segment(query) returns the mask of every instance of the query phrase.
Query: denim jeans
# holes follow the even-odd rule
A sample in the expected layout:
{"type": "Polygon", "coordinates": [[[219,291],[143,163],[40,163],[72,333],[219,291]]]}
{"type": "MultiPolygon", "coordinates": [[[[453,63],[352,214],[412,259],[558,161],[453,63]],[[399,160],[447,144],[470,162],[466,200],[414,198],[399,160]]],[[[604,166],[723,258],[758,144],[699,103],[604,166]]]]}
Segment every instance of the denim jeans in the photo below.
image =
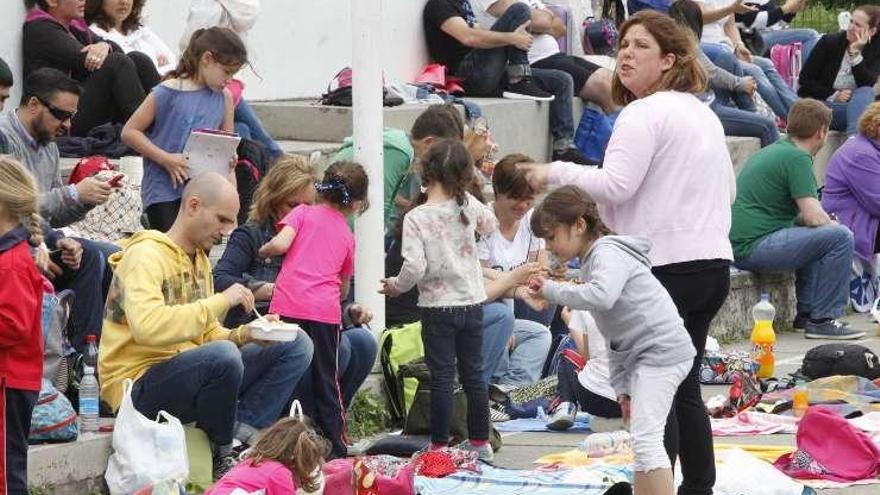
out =
{"type": "MultiPolygon", "coordinates": [[[[717,44],[703,43],[701,48],[708,58],[717,66],[738,77],[745,77],[742,66],[739,61],[731,50],[727,50],[724,45],[717,44]]],[[[748,93],[731,91],[725,89],[715,88],[716,99],[721,103],[725,105],[733,104],[738,109],[754,112],[757,110],[754,99],[748,93]]]]}
{"type": "Polygon", "coordinates": [[[483,364],[482,378],[483,382],[488,383],[502,357],[507,354],[507,347],[510,338],[513,334],[515,317],[513,312],[504,301],[494,301],[483,305],[482,325],[483,332],[482,336],[481,353],[483,364]]]}
{"type": "Polygon", "coordinates": [[[557,310],[557,305],[549,305],[548,308],[542,311],[537,311],[533,309],[524,302],[520,300],[514,300],[514,314],[517,319],[530,320],[541,324],[547,327],[551,325],[557,310]]]}
{"type": "Polygon", "coordinates": [[[763,55],[769,57],[771,48],[775,45],[782,45],[796,43],[802,43],[802,61],[806,62],[810,54],[817,43],[820,37],[819,33],[815,30],[802,28],[787,28],[783,29],[762,29],[760,32],[766,44],[767,50],[763,55]]]}
{"type": "Polygon", "coordinates": [[[310,363],[313,349],[311,341],[301,334],[295,341],[264,346],[249,344],[239,350],[231,341],[209,342],[153,366],[133,384],[132,397],[136,409],[149,418],[155,417],[159,410],[165,410],[185,423],[194,422],[205,431],[215,446],[225,446],[232,442],[236,421],[253,429],[258,430],[268,427],[279,417],[291,393],[310,363]]]}
{"type": "Polygon", "coordinates": [[[854,89],[850,101],[844,103],[838,102],[825,102],[832,110],[832,116],[831,129],[839,131],[846,131],[847,136],[854,136],[858,131],[858,125],[860,117],[869,105],[873,103],[875,97],[874,88],[866,86],[854,89]]]}
{"type": "Polygon", "coordinates": [[[532,79],[538,87],[552,94],[555,98],[549,103],[550,117],[550,132],[553,139],[553,149],[566,149],[573,146],[574,134],[574,126],[572,105],[574,94],[574,81],[570,74],[560,70],[550,69],[540,69],[532,68],[532,79]]]}
{"type": "Polygon", "coordinates": [[[787,120],[790,108],[798,99],[797,95],[779,74],[771,60],[763,57],[753,57],[753,63],[743,63],[743,70],[745,74],[754,77],[758,84],[758,92],[778,117],[787,120]]]}
{"type": "MultiPolygon", "coordinates": [[[[751,76],[757,81],[758,92],[764,100],[778,117],[787,120],[790,107],[799,99],[794,92],[785,82],[775,68],[771,60],[761,57],[753,57],[753,63],[744,62],[737,59],[735,63],[742,69],[730,71],[737,75],[751,76]]],[[[728,57],[734,53],[732,48],[726,44],[708,43],[701,43],[701,47],[708,57],[720,67],[727,69],[730,63],[729,58],[722,64],[715,61],[725,52],[728,57]]]]}
{"type": "Polygon", "coordinates": [[[725,135],[730,136],[756,137],[760,139],[762,148],[778,140],[779,135],[776,123],[768,117],[757,113],[728,106],[721,103],[716,100],[710,106],[721,122],[723,126],[725,135]]]}
{"type": "Polygon", "coordinates": [[[104,304],[112,272],[107,264],[107,257],[121,249],[116,245],[76,238],[82,246],[82,254],[80,266],[77,270],[72,270],[60,262],[60,253],[52,257],[54,262],[63,268],[63,272],[52,281],[56,290],[72,289],[74,295],[68,329],[68,336],[72,346],[79,352],[85,352],[85,335],[94,334],[100,339],[103,321],[104,304]]]}
{"type": "MultiPolygon", "coordinates": [[[[465,57],[455,71],[455,75],[464,78],[464,86],[468,96],[485,97],[495,97],[501,95],[501,90],[507,82],[507,75],[506,71],[508,66],[519,66],[520,70],[529,71],[527,52],[510,45],[502,47],[487,49],[473,49],[465,57]]],[[[491,30],[498,32],[513,32],[522,24],[531,20],[531,10],[526,4],[514,3],[504,13],[493,25],[491,30]]]]}
{"type": "Polygon", "coordinates": [[[378,350],[378,344],[371,330],[364,327],[352,327],[342,332],[338,357],[340,374],[340,379],[343,395],[343,403],[346,408],[350,407],[353,397],[370,373],[375,363],[378,350]]]}
{"type": "Polygon", "coordinates": [[[244,138],[254,140],[262,144],[270,154],[273,160],[278,158],[283,152],[275,140],[270,136],[263,126],[261,121],[252,108],[245,99],[241,99],[234,112],[234,125],[236,133],[244,138]]]}
{"type": "Polygon", "coordinates": [[[457,365],[459,378],[467,399],[467,416],[468,436],[470,440],[488,440],[489,430],[489,417],[487,384],[482,378],[482,357],[480,351],[482,342],[482,305],[442,308],[422,308],[422,338],[424,346],[426,364],[431,373],[430,418],[432,442],[436,444],[448,444],[453,404],[453,382],[457,365]]]}
{"type": "Polygon", "coordinates": [[[503,385],[518,386],[535,383],[540,379],[544,364],[547,357],[552,339],[548,327],[534,321],[517,319],[514,325],[513,336],[515,340],[514,348],[508,353],[502,353],[492,378],[492,381],[503,385]]]}
{"type": "Polygon", "coordinates": [[[831,224],[818,227],[795,227],[782,229],[768,235],[756,244],[748,256],[734,261],[738,268],[759,272],[777,272],[794,270],[796,274],[797,313],[814,319],[836,318],[844,314],[849,295],[849,277],[853,254],[853,236],[847,227],[837,224],[831,224]]]}

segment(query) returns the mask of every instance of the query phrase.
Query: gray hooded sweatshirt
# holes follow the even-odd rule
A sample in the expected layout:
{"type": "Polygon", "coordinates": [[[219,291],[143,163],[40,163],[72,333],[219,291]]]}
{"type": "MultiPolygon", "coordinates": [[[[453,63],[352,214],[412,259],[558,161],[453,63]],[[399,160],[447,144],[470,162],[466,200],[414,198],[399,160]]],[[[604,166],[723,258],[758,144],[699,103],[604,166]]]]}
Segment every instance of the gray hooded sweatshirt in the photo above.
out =
{"type": "Polygon", "coordinates": [[[595,318],[598,328],[607,341],[609,351],[611,384],[618,396],[630,393],[630,378],[636,365],[671,366],[694,358],[697,354],[672,298],[651,272],[647,255],[651,245],[645,237],[607,236],[598,239],[581,261],[580,285],[547,281],[543,287],[543,295],[551,302],[565,305],[575,310],[589,310],[595,318]]]}

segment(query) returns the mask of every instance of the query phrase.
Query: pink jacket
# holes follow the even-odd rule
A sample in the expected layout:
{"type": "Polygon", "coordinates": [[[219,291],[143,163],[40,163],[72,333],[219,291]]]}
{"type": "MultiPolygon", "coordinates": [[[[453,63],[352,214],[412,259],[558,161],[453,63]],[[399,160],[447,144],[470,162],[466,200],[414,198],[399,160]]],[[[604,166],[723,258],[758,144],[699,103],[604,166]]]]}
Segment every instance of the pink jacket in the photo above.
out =
{"type": "Polygon", "coordinates": [[[649,255],[653,266],[699,260],[722,259],[733,260],[732,251],[728,236],[731,224],[731,206],[735,197],[735,177],[722,126],[716,115],[693,95],[666,90],[628,104],[618,117],[606,152],[603,169],[589,168],[574,164],[558,162],[552,163],[549,174],[549,183],[559,185],[575,185],[587,192],[599,205],[602,217],[608,226],[620,234],[646,236],[654,246],[649,255]]]}

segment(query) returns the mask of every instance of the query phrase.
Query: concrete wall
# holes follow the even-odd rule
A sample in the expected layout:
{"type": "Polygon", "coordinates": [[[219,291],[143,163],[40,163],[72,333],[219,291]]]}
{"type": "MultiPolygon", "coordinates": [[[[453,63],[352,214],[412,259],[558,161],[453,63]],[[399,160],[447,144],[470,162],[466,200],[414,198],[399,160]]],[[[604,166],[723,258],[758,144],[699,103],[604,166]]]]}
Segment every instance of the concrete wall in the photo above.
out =
{"type": "MultiPolygon", "coordinates": [[[[266,100],[311,97],[319,95],[339,69],[351,64],[350,2],[355,0],[262,0],[262,14],[247,40],[255,73],[246,68],[241,75],[248,85],[248,97],[253,100],[266,100]]],[[[411,80],[419,71],[427,59],[421,22],[421,11],[426,0],[383,0],[383,47],[386,79],[411,80]]],[[[21,74],[21,26],[25,11],[22,0],[0,0],[0,56],[11,65],[17,77],[21,74]]],[[[145,10],[148,24],[172,47],[177,47],[186,19],[187,0],[148,0],[145,10]]],[[[12,101],[18,102],[18,91],[14,90],[12,101]]]]}

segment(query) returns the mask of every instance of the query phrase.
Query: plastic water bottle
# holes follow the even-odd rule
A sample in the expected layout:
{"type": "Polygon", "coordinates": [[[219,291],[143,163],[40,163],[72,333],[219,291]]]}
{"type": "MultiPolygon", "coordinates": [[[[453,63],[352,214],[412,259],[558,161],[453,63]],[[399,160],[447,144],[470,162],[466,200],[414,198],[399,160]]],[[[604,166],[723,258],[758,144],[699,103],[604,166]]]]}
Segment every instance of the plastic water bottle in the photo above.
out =
{"type": "Polygon", "coordinates": [[[86,336],[86,340],[87,346],[86,351],[83,357],[83,361],[86,366],[90,366],[94,369],[97,369],[98,357],[97,338],[95,334],[90,334],[86,336]]]}
{"type": "Polygon", "coordinates": [[[99,429],[99,390],[98,381],[95,375],[94,367],[86,365],[84,368],[84,374],[80,384],[79,397],[79,407],[80,433],[96,433],[99,429]]]}
{"type": "Polygon", "coordinates": [[[750,339],[753,346],[753,357],[759,368],[756,374],[758,378],[764,379],[773,377],[775,372],[775,362],[774,347],[776,340],[776,336],[773,327],[773,323],[775,316],[775,308],[769,301],[769,295],[762,292],[760,301],[752,308],[752,313],[754,324],[750,339]]]}
{"type": "Polygon", "coordinates": [[[604,457],[631,448],[631,436],[629,432],[621,430],[612,432],[602,433],[594,433],[590,435],[581,443],[579,448],[587,453],[587,457],[604,457]]]}

